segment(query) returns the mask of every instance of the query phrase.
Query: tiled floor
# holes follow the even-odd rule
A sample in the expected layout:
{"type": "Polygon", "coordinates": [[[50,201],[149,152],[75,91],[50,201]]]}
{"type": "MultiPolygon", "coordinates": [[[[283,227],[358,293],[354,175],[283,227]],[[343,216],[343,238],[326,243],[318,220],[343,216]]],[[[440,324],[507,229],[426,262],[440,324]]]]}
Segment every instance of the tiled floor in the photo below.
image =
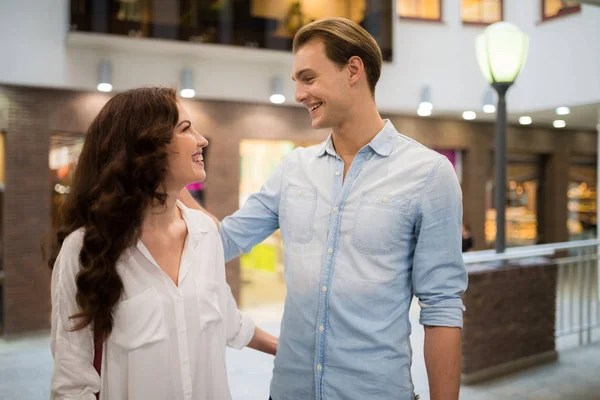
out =
{"type": "MultiPolygon", "coordinates": [[[[474,386],[468,386],[461,389],[460,400],[504,400],[508,399],[527,400],[600,400],[600,343],[594,345],[562,351],[558,363],[532,369],[511,376],[474,386]]],[[[52,362],[49,350],[49,342],[47,334],[42,336],[8,342],[0,340],[0,400],[29,400],[48,399],[52,362]]],[[[273,367],[272,357],[245,348],[243,351],[230,350],[227,355],[229,378],[232,395],[235,400],[267,400],[269,383],[273,367]]],[[[424,400],[429,399],[427,378],[421,350],[423,345],[423,328],[417,324],[418,310],[414,309],[410,312],[414,330],[411,339],[414,348],[413,375],[416,390],[424,400]]],[[[274,334],[279,333],[279,323],[282,306],[273,306],[249,311],[261,327],[274,334]]]]}

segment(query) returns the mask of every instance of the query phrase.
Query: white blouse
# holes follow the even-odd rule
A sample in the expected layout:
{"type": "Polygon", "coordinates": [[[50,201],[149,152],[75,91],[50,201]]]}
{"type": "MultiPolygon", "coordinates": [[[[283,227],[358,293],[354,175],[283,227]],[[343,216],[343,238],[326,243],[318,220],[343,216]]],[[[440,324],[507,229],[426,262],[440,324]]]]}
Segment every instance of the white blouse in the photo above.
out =
{"type": "Polygon", "coordinates": [[[80,311],[76,302],[76,276],[80,269],[79,257],[84,233],[81,229],[70,234],[64,242],[52,272],[52,316],[51,349],[55,361],[51,387],[51,399],[76,399],[95,400],[95,392],[100,391],[100,399],[126,400],[226,400],[231,398],[227,380],[225,357],[226,346],[241,349],[253,338],[254,324],[251,319],[239,311],[225,278],[223,247],[216,225],[210,218],[200,211],[190,209],[178,202],[188,229],[182,256],[177,286],[160,268],[141,241],[124,253],[116,268],[125,286],[122,295],[114,310],[114,329],[104,344],[100,378],[93,366],[94,346],[91,326],[79,331],[68,330],[75,324],[68,318],[80,311]]]}

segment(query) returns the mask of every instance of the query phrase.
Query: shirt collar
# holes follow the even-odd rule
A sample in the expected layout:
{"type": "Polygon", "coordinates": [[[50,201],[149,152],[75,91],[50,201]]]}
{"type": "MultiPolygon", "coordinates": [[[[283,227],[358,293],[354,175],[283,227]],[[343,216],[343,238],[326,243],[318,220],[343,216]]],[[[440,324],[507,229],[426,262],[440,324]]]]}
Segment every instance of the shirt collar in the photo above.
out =
{"type": "MultiPolygon", "coordinates": [[[[394,139],[398,133],[390,120],[384,120],[385,124],[381,130],[371,141],[368,145],[374,151],[381,156],[386,157],[390,155],[394,147],[394,139]]],[[[321,157],[327,153],[333,156],[337,154],[334,148],[331,133],[326,140],[318,145],[317,150],[316,157],[321,157]]]]}
{"type": "MultiPolygon", "coordinates": [[[[203,219],[198,218],[194,218],[190,214],[190,210],[181,202],[177,199],[176,204],[181,211],[182,215],[187,227],[188,233],[186,240],[190,240],[191,250],[195,249],[201,240],[201,236],[209,232],[210,228],[203,219]]],[[[140,239],[137,243],[136,247],[150,259],[152,258],[149,252],[140,239]]]]}
{"type": "MultiPolygon", "coordinates": [[[[195,248],[199,241],[201,236],[209,232],[211,227],[207,225],[208,219],[195,218],[190,215],[191,210],[180,201],[177,199],[176,204],[182,212],[182,216],[186,223],[189,235],[193,238],[194,242],[193,248],[195,248]]],[[[214,223],[211,220],[210,223],[214,223]]]]}

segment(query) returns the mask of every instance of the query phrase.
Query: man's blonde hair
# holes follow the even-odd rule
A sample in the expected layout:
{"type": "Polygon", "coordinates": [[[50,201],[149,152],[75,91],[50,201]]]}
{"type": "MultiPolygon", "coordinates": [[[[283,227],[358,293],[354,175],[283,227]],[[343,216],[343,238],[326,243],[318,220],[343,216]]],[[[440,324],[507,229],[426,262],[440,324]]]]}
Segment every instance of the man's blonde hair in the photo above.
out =
{"type": "Polygon", "coordinates": [[[316,39],[320,40],[324,43],[326,56],[340,68],[346,64],[351,57],[356,56],[360,57],[364,65],[370,90],[374,96],[376,85],[381,75],[382,61],[382,55],[381,50],[374,38],[363,28],[357,24],[345,18],[328,18],[312,22],[304,26],[296,33],[293,43],[294,54],[309,42],[316,39]]]}

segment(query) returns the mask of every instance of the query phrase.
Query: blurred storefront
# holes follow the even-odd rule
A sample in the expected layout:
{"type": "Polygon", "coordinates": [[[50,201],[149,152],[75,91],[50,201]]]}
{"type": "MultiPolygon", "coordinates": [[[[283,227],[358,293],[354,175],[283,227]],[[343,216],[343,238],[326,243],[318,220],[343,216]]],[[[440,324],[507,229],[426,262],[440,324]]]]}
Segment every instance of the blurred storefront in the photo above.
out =
{"type": "Polygon", "coordinates": [[[570,240],[578,240],[596,238],[597,230],[597,167],[595,158],[570,159],[569,172],[569,187],[567,192],[569,217],[567,223],[570,240]]]}

